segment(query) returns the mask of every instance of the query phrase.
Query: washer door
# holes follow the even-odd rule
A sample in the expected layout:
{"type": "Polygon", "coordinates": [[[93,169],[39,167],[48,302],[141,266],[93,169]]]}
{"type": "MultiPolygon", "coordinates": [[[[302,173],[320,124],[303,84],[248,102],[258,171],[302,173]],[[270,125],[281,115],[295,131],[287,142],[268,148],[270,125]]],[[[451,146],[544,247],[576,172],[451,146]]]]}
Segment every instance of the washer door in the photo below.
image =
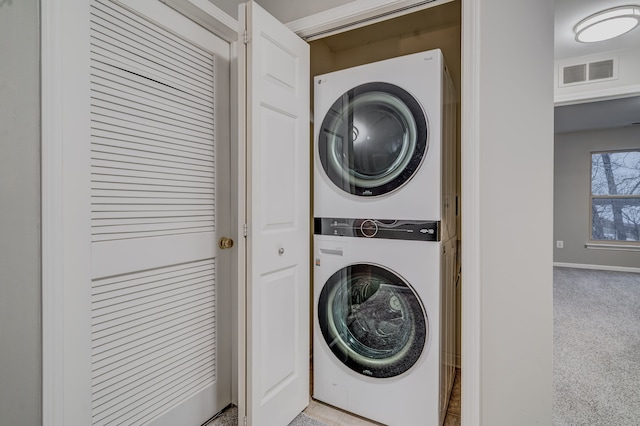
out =
{"type": "Polygon", "coordinates": [[[360,85],[345,93],[334,103],[325,116],[319,134],[318,147],[321,164],[327,176],[340,189],[358,196],[376,196],[392,192],[410,180],[419,168],[427,152],[428,138],[427,119],[417,100],[402,88],[391,84],[378,82],[360,85]]]}
{"type": "Polygon", "coordinates": [[[384,378],[397,376],[410,369],[418,360],[425,346],[428,336],[428,319],[418,297],[408,284],[390,270],[372,264],[354,264],[341,269],[331,276],[322,289],[317,308],[319,324],[326,343],[338,359],[352,370],[369,377],[384,378]]]}

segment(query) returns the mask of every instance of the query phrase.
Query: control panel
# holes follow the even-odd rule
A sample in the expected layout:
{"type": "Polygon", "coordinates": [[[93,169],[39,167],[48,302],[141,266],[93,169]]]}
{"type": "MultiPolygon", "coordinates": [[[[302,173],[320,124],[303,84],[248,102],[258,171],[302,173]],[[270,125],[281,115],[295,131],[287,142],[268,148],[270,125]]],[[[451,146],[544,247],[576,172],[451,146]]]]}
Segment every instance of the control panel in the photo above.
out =
{"type": "Polygon", "coordinates": [[[391,220],[377,219],[330,218],[314,218],[314,234],[321,235],[343,236],[361,238],[374,238],[427,241],[440,241],[440,221],[391,220]]]}

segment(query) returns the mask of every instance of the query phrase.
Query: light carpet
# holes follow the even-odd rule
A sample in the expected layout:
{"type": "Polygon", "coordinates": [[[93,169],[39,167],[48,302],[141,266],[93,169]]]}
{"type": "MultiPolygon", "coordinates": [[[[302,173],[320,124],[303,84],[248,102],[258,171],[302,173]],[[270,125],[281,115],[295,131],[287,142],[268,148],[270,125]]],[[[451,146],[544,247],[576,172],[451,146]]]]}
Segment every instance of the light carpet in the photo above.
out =
{"type": "Polygon", "coordinates": [[[554,426],[606,425],[640,425],[640,274],[555,267],[554,275],[554,426]]]}

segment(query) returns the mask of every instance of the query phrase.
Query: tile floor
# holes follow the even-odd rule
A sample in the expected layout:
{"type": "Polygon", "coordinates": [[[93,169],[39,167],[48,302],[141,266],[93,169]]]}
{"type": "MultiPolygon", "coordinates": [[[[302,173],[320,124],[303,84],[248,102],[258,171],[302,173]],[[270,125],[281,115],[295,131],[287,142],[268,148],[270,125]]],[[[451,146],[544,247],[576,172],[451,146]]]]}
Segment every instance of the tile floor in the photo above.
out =
{"type": "MultiPolygon", "coordinates": [[[[358,417],[324,404],[315,400],[311,400],[310,405],[303,411],[307,416],[316,420],[327,426],[379,426],[380,424],[358,417]]],[[[461,422],[460,418],[461,402],[461,376],[460,369],[457,368],[452,392],[445,421],[443,426],[460,426],[461,422]]]]}

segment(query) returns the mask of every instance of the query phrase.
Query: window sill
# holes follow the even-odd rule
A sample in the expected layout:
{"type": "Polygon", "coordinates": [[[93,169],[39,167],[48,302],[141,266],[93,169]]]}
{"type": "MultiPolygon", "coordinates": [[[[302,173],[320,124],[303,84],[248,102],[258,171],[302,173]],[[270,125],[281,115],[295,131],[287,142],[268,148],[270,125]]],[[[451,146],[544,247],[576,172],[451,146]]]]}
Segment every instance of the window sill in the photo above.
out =
{"type": "Polygon", "coordinates": [[[586,243],[584,248],[591,249],[602,250],[625,251],[640,251],[640,244],[627,245],[617,244],[595,243],[586,243]]]}

